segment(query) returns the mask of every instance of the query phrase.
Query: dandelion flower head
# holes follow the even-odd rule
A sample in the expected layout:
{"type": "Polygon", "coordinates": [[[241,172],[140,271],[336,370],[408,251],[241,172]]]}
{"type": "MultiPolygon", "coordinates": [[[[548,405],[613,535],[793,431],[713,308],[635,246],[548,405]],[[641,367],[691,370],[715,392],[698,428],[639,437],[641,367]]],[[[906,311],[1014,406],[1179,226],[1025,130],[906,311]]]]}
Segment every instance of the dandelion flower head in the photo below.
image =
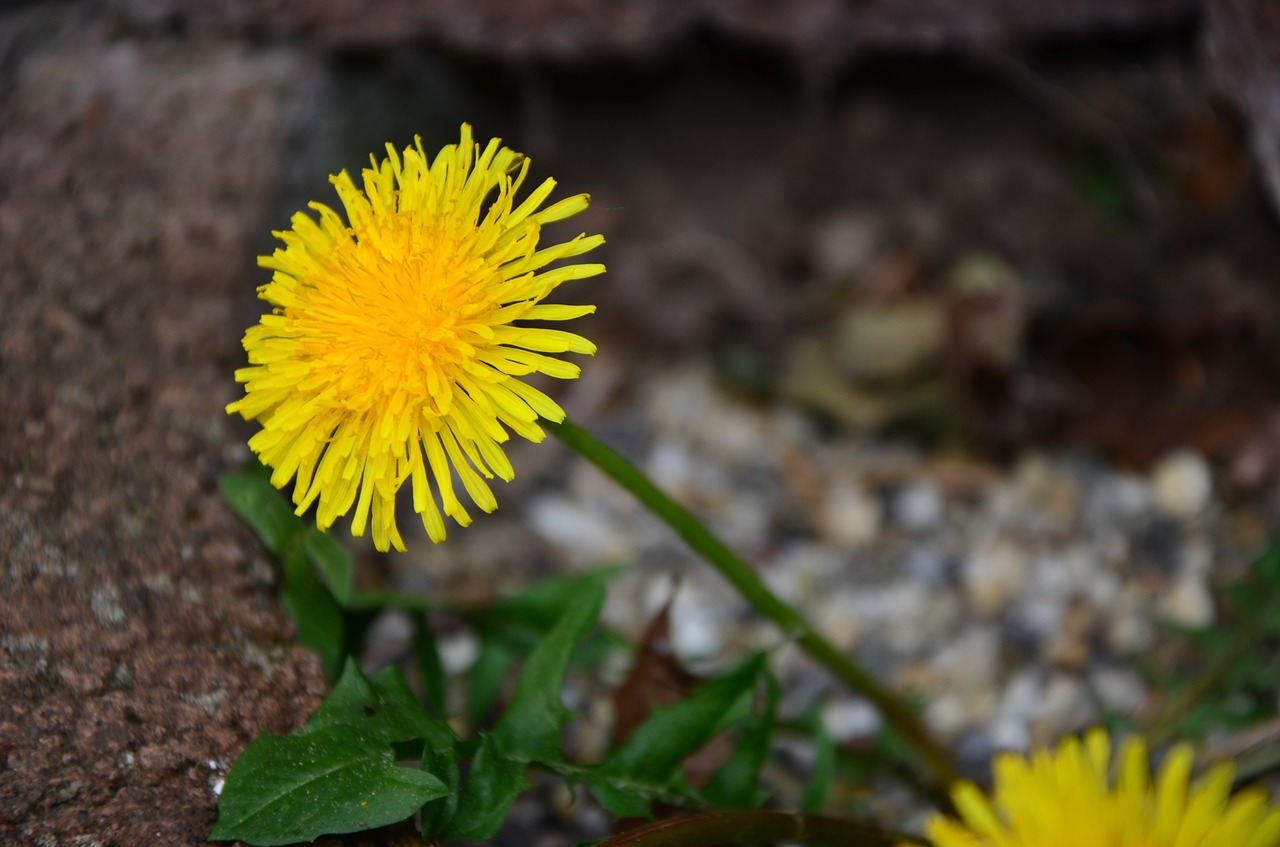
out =
{"type": "Polygon", "coordinates": [[[317,525],[322,531],[354,507],[350,531],[359,537],[370,523],[376,548],[405,550],[395,519],[395,494],[406,481],[411,482],[414,508],[434,542],[445,538],[444,514],[465,527],[471,520],[453,483],[456,477],[470,500],[486,513],[498,505],[485,479],[509,480],[515,475],[502,447],[511,432],[536,442],[545,437],[537,419],[564,420],[564,412],[549,396],[521,379],[537,372],[555,378],[575,378],[580,368],[555,354],[593,354],[595,345],[575,333],[516,322],[568,320],[594,312],[594,306],[542,303],[561,283],[602,274],[604,265],[591,263],[550,264],[581,255],[603,243],[603,237],[583,234],[553,246],[539,246],[540,227],[586,210],[590,198],[582,193],[541,209],[556,183],[548,178],[517,204],[516,195],[529,173],[529,160],[493,139],[482,150],[465,124],[459,141],[429,160],[419,139],[400,154],[389,144],[385,160],[372,157],[359,188],[345,171],[331,178],[346,217],[320,203],[309,204],[319,219],[297,212],[289,230],[273,233],[284,245],[258,262],[275,273],[258,294],[274,308],[243,336],[250,365],[235,372],[246,393],[226,408],[262,425],[248,445],[272,471],[271,482],[281,489],[293,479],[293,500],[300,515],[315,503],[317,525]]]}
{"type": "Polygon", "coordinates": [[[936,815],[925,824],[925,835],[933,847],[1275,847],[1280,844],[1280,808],[1269,802],[1266,792],[1253,788],[1231,795],[1234,770],[1230,763],[1215,766],[1193,782],[1191,749],[1178,745],[1167,755],[1153,784],[1150,780],[1146,744],[1139,739],[1127,740],[1112,767],[1110,739],[1104,730],[1094,729],[1082,739],[1070,738],[1054,749],[1037,750],[1028,758],[1018,754],[1001,754],[994,763],[994,790],[989,798],[971,783],[963,783],[952,793],[959,818],[936,815]]]}

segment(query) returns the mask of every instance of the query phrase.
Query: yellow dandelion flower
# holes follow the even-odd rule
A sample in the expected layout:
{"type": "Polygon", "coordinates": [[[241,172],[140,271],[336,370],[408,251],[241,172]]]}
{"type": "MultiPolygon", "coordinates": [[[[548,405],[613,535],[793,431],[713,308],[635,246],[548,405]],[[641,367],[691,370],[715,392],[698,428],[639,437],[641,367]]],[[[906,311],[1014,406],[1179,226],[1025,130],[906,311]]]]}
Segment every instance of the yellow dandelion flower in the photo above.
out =
{"type": "Polygon", "coordinates": [[[598,247],[604,238],[582,234],[566,242],[539,248],[540,226],[585,211],[590,198],[582,193],[539,210],[556,183],[548,178],[517,205],[515,198],[529,171],[529,160],[492,139],[482,151],[465,124],[458,144],[447,146],[430,162],[419,140],[400,154],[389,144],[385,161],[373,156],[359,189],[345,171],[332,178],[346,217],[319,203],[309,204],[319,220],[300,212],[291,219],[291,229],[273,234],[285,244],[258,262],[275,273],[258,294],[275,308],[243,337],[250,365],[235,373],[246,395],[226,408],[263,426],[248,442],[281,489],[293,478],[293,500],[300,515],[318,500],[316,523],[322,531],[355,506],[350,529],[359,537],[372,518],[372,537],[378,550],[405,549],[394,515],[396,493],[411,480],[414,507],[433,541],[446,537],[441,511],[465,527],[471,520],[454,488],[455,475],[471,500],[486,513],[498,505],[485,479],[511,480],[514,472],[501,446],[512,432],[536,442],[545,438],[538,417],[560,422],[566,415],[552,399],[520,379],[536,372],[557,378],[577,378],[579,367],[549,354],[595,352],[592,342],[568,331],[514,325],[518,321],[563,321],[589,314],[595,307],[541,303],[562,282],[602,274],[604,265],[583,263],[547,266],[598,247]]]}
{"type": "Polygon", "coordinates": [[[1028,758],[1017,754],[1001,754],[994,763],[994,790],[989,798],[971,783],[962,783],[952,792],[959,819],[936,814],[925,825],[925,836],[936,847],[1275,847],[1280,844],[1280,808],[1269,801],[1266,792],[1254,788],[1230,795],[1234,769],[1230,763],[1218,765],[1191,782],[1192,752],[1186,745],[1173,748],[1152,785],[1145,742],[1132,738],[1122,747],[1111,779],[1111,742],[1105,731],[1095,728],[1081,739],[1069,738],[1053,750],[1039,749],[1028,758]]]}

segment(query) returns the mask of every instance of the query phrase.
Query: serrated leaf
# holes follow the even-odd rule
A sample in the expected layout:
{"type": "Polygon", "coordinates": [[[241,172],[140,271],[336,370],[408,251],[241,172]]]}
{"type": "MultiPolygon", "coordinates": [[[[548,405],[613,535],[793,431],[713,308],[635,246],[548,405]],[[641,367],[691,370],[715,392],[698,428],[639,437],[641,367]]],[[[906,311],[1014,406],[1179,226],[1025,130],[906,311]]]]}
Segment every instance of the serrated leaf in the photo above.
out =
{"type": "Polygon", "coordinates": [[[281,604],[297,626],[297,641],[315,652],[325,666],[327,678],[332,681],[340,675],[345,656],[344,643],[344,618],[342,610],[328,589],[318,581],[302,549],[294,548],[284,560],[281,604]]]}
{"type": "Polygon", "coordinates": [[[614,775],[597,772],[583,775],[582,781],[602,807],[615,818],[648,818],[651,814],[652,803],[661,793],[665,794],[679,789],[665,784],[647,790],[619,779],[614,775]]]}
{"type": "Polygon", "coordinates": [[[573,714],[563,706],[561,694],[570,657],[576,644],[592,629],[603,607],[605,592],[600,581],[584,581],[567,599],[566,607],[558,621],[527,659],[509,706],[493,730],[494,739],[503,755],[519,761],[555,762],[561,760],[560,731],[573,714]]]}
{"type": "Polygon", "coordinates": [[[433,840],[442,835],[454,818],[459,801],[459,789],[461,779],[457,753],[454,748],[443,750],[424,750],[423,769],[440,779],[449,788],[449,793],[424,805],[421,811],[421,828],[425,840],[433,840]]]}
{"type": "Polygon", "coordinates": [[[436,777],[421,770],[397,765],[390,746],[352,733],[346,726],[327,726],[303,735],[287,736],[263,735],[241,754],[228,777],[219,802],[219,819],[209,838],[216,840],[239,839],[257,845],[281,845],[313,840],[321,835],[351,832],[382,826],[405,819],[425,803],[449,793],[449,788],[436,777]]]}
{"type": "Polygon", "coordinates": [[[320,707],[296,734],[303,735],[339,726],[354,735],[389,744],[398,744],[421,738],[427,751],[452,750],[457,738],[446,724],[427,713],[418,702],[395,666],[389,666],[366,678],[353,660],[348,660],[341,677],[320,707]]]}
{"type": "MultiPolygon", "coordinates": [[[[676,779],[681,762],[709,742],[752,692],[765,664],[765,656],[757,655],[727,674],[702,685],[691,697],[672,706],[657,710],[633,732],[626,742],[609,756],[599,769],[600,774],[624,776],[643,783],[670,784],[676,779]]],[[[612,814],[622,816],[646,816],[649,802],[588,780],[588,785],[601,803],[612,814]]]]}
{"type": "Polygon", "coordinates": [[[759,787],[759,774],[768,756],[780,695],[779,686],[770,673],[765,673],[765,700],[763,712],[749,716],[736,727],[736,743],[730,759],[716,771],[700,792],[712,806],[727,808],[756,808],[768,797],[759,787]]]}
{"type": "Polygon", "coordinates": [[[625,744],[608,757],[604,765],[605,772],[627,774],[645,781],[660,781],[673,774],[683,760],[711,740],[729,714],[752,690],[765,662],[763,655],[756,655],[729,673],[702,685],[691,697],[672,706],[656,710],[643,724],[636,728],[625,744]]]}
{"type": "Polygon", "coordinates": [[[584,587],[595,586],[603,589],[608,580],[618,572],[618,568],[597,570],[574,578],[554,578],[543,580],[518,593],[501,599],[485,610],[471,615],[471,623],[481,632],[500,640],[510,649],[522,653],[535,647],[546,633],[563,615],[584,587]]]}
{"type": "Polygon", "coordinates": [[[458,804],[444,835],[446,839],[484,840],[495,835],[515,798],[530,784],[524,774],[526,764],[533,761],[561,762],[560,732],[572,713],[560,702],[564,678],[575,644],[593,628],[604,603],[604,588],[598,580],[581,581],[565,599],[561,617],[525,662],[512,701],[492,732],[481,734],[481,743],[461,793],[458,804]]]}
{"type": "Polygon", "coordinates": [[[278,556],[282,554],[294,543],[296,538],[305,528],[305,524],[264,476],[250,473],[223,474],[218,480],[218,485],[223,497],[233,511],[250,525],[270,552],[278,556]]]}
{"type": "Polygon", "coordinates": [[[503,755],[494,734],[486,733],[481,736],[481,745],[475,758],[451,820],[444,833],[444,840],[458,840],[479,841],[491,838],[497,832],[518,795],[532,784],[525,778],[525,764],[503,755]]]}
{"type": "Polygon", "coordinates": [[[340,606],[347,607],[352,597],[354,576],[352,559],[346,549],[330,535],[311,528],[305,537],[304,546],[307,556],[319,573],[322,580],[340,606]]]}

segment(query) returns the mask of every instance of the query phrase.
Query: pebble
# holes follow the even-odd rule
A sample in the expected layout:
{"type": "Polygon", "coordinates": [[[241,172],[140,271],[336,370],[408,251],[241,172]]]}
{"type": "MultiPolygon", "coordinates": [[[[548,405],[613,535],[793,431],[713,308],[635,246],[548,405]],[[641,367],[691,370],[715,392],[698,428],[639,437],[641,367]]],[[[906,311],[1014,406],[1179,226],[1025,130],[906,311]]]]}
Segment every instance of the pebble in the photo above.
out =
{"type": "Polygon", "coordinates": [[[1178,451],[1167,456],[1158,462],[1151,475],[1156,504],[1166,514],[1176,519],[1189,520],[1197,516],[1207,508],[1213,493],[1211,469],[1202,455],[1189,451],[1178,451]]]}
{"type": "Polygon", "coordinates": [[[1041,744],[1048,743],[1065,732],[1077,730],[1096,718],[1084,684],[1075,674],[1060,672],[1052,675],[1045,686],[1042,696],[1036,706],[1031,724],[1031,730],[1034,743],[1041,744]]]}
{"type": "MultiPolygon", "coordinates": [[[[1144,706],[1150,692],[1131,660],[1155,646],[1160,619],[1191,627],[1212,625],[1215,613],[1210,579],[1224,557],[1225,511],[1216,504],[1209,462],[1193,451],[1172,452],[1145,475],[1122,472],[1068,453],[1031,450],[976,491],[943,487],[931,456],[864,436],[832,434],[780,400],[777,409],[745,403],[720,388],[709,366],[666,366],[649,374],[616,412],[636,421],[642,464],[658,484],[711,524],[778,595],[795,606],[840,648],[888,683],[923,695],[929,725],[965,749],[1022,749],[1080,729],[1099,716],[1090,696],[1107,709],[1130,715],[1144,706]]],[[[522,506],[489,519],[524,522],[523,536],[507,533],[484,564],[486,572],[527,549],[512,538],[540,539],[556,565],[573,571],[622,561],[631,565],[611,582],[604,623],[634,640],[672,595],[671,640],[676,656],[701,668],[726,666],[751,650],[768,649],[786,692],[782,707],[795,715],[819,702],[832,736],[848,740],[874,733],[878,715],[858,699],[834,694],[829,681],[771,623],[750,612],[716,572],[696,560],[680,540],[604,476],[577,462],[555,487],[532,493],[522,506]]],[[[932,354],[933,319],[900,302],[846,320],[845,352],[872,350],[871,359],[849,363],[855,375],[892,379],[904,365],[877,359],[901,345],[919,367],[932,354]],[[913,324],[917,337],[903,341],[867,316],[913,324]]],[[[468,663],[468,645],[441,643],[450,672],[468,663]]],[[[457,575],[479,567],[468,553],[457,575]]],[[[832,269],[855,258],[829,258],[832,269]]]]}
{"type": "Polygon", "coordinates": [[[970,552],[963,564],[963,580],[967,599],[976,613],[985,617],[993,616],[1006,606],[1011,599],[1023,586],[1028,576],[1027,556],[1021,548],[1007,538],[998,537],[982,543],[970,552]]]}
{"type": "Polygon", "coordinates": [[[568,555],[576,568],[599,565],[628,558],[632,552],[631,543],[625,533],[614,529],[607,515],[592,509],[588,505],[555,495],[546,495],[537,498],[527,506],[527,516],[534,531],[548,543],[557,547],[568,555]]]}
{"type": "Polygon", "coordinates": [[[946,503],[939,488],[934,482],[919,482],[902,487],[893,497],[893,515],[897,525],[908,532],[926,532],[935,528],[943,519],[946,503]]]}
{"type": "Polygon", "coordinates": [[[1159,612],[1167,621],[1185,627],[1196,629],[1206,628],[1214,622],[1215,612],[1213,599],[1202,577],[1191,573],[1186,573],[1177,578],[1172,588],[1163,595],[1158,606],[1159,612]]]}
{"type": "Polygon", "coordinates": [[[845,210],[816,224],[810,250],[815,270],[819,276],[830,278],[865,271],[883,247],[884,233],[882,217],[870,211],[845,210]]]}
{"type": "Polygon", "coordinates": [[[459,629],[440,636],[437,640],[437,648],[443,669],[449,674],[460,674],[472,665],[479,654],[479,640],[470,629],[459,629]]]}
{"type": "Polygon", "coordinates": [[[861,632],[859,617],[856,612],[858,590],[851,588],[840,588],[824,594],[814,616],[816,624],[824,635],[837,647],[847,652],[852,650],[857,643],[861,632]]]}
{"type": "Polygon", "coordinates": [[[883,724],[882,718],[877,709],[865,700],[854,698],[833,698],[822,707],[822,717],[825,728],[833,741],[837,744],[843,744],[857,739],[870,737],[879,731],[883,724]]]}
{"type": "Polygon", "coordinates": [[[831,485],[822,501],[819,527],[826,540],[840,548],[861,548],[873,542],[880,534],[883,523],[883,508],[879,499],[871,495],[861,486],[854,482],[842,482],[831,485]]]}
{"type": "Polygon", "coordinates": [[[941,685],[947,691],[968,695],[991,692],[994,688],[999,670],[999,633],[995,627],[987,625],[977,625],[959,634],[934,654],[933,664],[941,685]]]}
{"type": "Polygon", "coordinates": [[[722,657],[722,651],[734,614],[722,593],[713,592],[696,580],[686,580],[681,583],[672,605],[670,619],[670,637],[672,649],[681,660],[690,663],[722,657]]]}
{"type": "Polygon", "coordinates": [[[1124,715],[1132,715],[1142,707],[1148,698],[1148,688],[1143,676],[1128,667],[1098,667],[1089,674],[1089,684],[1101,702],[1110,709],[1124,715]]]}
{"type": "Polygon", "coordinates": [[[945,342],[945,316],[939,303],[921,299],[899,301],[863,306],[849,311],[841,318],[835,335],[832,353],[839,372],[857,380],[873,383],[900,382],[920,375],[937,366],[941,359],[945,342]]]}

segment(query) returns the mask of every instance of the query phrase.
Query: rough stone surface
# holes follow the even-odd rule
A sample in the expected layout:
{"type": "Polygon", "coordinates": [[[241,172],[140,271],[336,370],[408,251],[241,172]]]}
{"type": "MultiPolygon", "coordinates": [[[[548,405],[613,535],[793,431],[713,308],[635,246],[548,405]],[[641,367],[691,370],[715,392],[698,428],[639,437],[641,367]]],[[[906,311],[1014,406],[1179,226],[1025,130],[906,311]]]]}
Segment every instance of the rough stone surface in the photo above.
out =
{"type": "Polygon", "coordinates": [[[1222,85],[1250,119],[1254,152],[1268,182],[1273,203],[1280,204],[1280,6],[1268,0],[1224,0],[1206,4],[1210,22],[1208,51],[1222,85]]]}
{"type": "Polygon", "coordinates": [[[296,89],[306,67],[286,53],[271,50],[251,56],[230,45],[158,45],[117,40],[71,8],[0,20],[0,33],[17,63],[0,110],[0,444],[0,844],[186,845],[204,843],[215,814],[215,791],[239,751],[261,731],[286,732],[308,715],[325,688],[318,662],[291,644],[292,631],[262,574],[271,575],[257,542],[223,507],[214,480],[240,453],[228,454],[231,425],[221,407],[231,399],[247,264],[275,189],[288,110],[280,108],[284,91],[296,89]]]}
{"type": "Polygon", "coordinates": [[[1017,0],[874,0],[852,3],[841,0],[804,0],[782,4],[765,0],[537,0],[515,4],[500,0],[448,0],[426,3],[409,0],[383,0],[373,4],[353,0],[301,3],[278,0],[116,0],[111,5],[132,20],[151,27],[228,32],[264,32],[274,36],[304,36],[339,46],[386,47],[430,38],[466,50],[517,58],[539,57],[578,58],[611,54],[653,53],[696,28],[705,26],[731,37],[746,38],[816,56],[841,57],[860,48],[908,47],[927,48],[968,43],[993,43],[1016,37],[1111,26],[1121,28],[1188,17],[1200,5],[1194,0],[1064,0],[1051,4],[1032,4],[1017,0]]]}

